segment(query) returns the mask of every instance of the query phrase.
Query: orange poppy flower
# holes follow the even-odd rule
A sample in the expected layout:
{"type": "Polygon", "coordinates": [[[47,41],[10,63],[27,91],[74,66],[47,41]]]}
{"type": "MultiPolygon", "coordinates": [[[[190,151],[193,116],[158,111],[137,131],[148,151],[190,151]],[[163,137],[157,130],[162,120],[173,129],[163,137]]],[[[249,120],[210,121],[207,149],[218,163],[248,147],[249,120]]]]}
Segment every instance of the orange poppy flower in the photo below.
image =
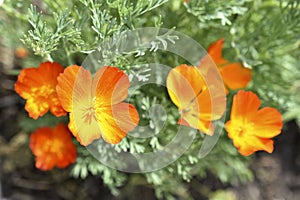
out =
{"type": "Polygon", "coordinates": [[[94,140],[99,138],[102,136],[105,141],[112,144],[117,144],[126,136],[129,131],[133,130],[138,123],[139,117],[137,110],[130,104],[122,102],[128,97],[128,89],[130,85],[128,77],[123,71],[121,71],[116,67],[101,67],[96,73],[93,81],[90,71],[78,66],[73,65],[66,68],[63,74],[61,74],[58,78],[57,92],[63,107],[66,111],[70,112],[70,117],[69,128],[73,134],[81,144],[85,146],[89,144],[94,140]]]}
{"type": "MultiPolygon", "coordinates": [[[[244,66],[240,63],[231,63],[223,58],[222,55],[222,51],[224,40],[224,38],[218,40],[212,44],[208,47],[208,54],[217,66],[221,75],[225,85],[228,89],[233,90],[239,89],[241,88],[245,88],[250,81],[251,79],[251,70],[247,68],[243,67],[244,66]]],[[[209,63],[209,57],[207,56],[202,59],[202,60],[199,66],[205,65],[205,63],[209,63]]],[[[226,90],[227,95],[228,94],[228,90],[226,90]]]]}
{"type": "Polygon", "coordinates": [[[59,64],[55,62],[45,62],[40,64],[38,68],[26,68],[21,71],[15,84],[15,91],[23,98],[27,100],[26,103],[25,108],[29,115],[31,117],[35,119],[46,114],[49,109],[53,115],[58,116],[62,116],[67,114],[65,110],[62,107],[57,96],[56,89],[57,79],[58,75],[64,71],[64,68],[59,64]]]}
{"type": "Polygon", "coordinates": [[[234,97],[231,112],[230,121],[227,122],[225,126],[229,136],[233,141],[234,146],[238,148],[238,150],[241,154],[246,156],[250,155],[256,151],[263,150],[272,153],[274,148],[271,138],[276,136],[281,133],[282,125],[282,116],[276,109],[268,107],[263,108],[259,109],[261,103],[257,95],[252,92],[248,91],[239,91],[234,97]]]}
{"type": "Polygon", "coordinates": [[[226,100],[224,95],[224,88],[214,87],[215,91],[211,93],[207,84],[204,80],[198,68],[193,66],[188,66],[184,64],[174,68],[169,72],[166,83],[168,92],[170,97],[173,102],[178,108],[181,115],[181,118],[178,123],[182,125],[190,126],[212,136],[213,132],[213,126],[211,121],[219,119],[223,114],[225,110],[225,102],[226,100]]]}
{"type": "Polygon", "coordinates": [[[68,128],[65,124],[59,124],[52,129],[50,127],[46,127],[38,128],[35,132],[31,134],[30,139],[30,148],[33,153],[36,157],[36,161],[35,166],[39,169],[44,171],[53,169],[55,166],[59,168],[64,168],[71,164],[75,162],[77,154],[75,146],[72,142],[71,134],[68,128]]]}
{"type": "Polygon", "coordinates": [[[17,57],[22,59],[28,56],[28,50],[26,48],[22,47],[19,47],[15,49],[15,53],[16,57],[17,57]]]}

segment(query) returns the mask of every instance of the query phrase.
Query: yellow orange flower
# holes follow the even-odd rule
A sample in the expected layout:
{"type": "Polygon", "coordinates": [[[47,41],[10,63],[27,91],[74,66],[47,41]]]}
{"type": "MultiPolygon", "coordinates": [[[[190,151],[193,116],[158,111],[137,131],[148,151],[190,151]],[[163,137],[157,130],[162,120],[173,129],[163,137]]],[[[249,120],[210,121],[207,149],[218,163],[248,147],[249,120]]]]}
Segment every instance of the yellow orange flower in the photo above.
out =
{"type": "Polygon", "coordinates": [[[73,143],[72,144],[72,139],[71,134],[68,128],[65,124],[59,124],[52,129],[49,127],[44,127],[38,128],[35,132],[31,134],[30,139],[30,148],[33,153],[36,157],[36,161],[35,166],[39,169],[44,171],[53,169],[55,167],[64,168],[71,164],[75,162],[77,154],[76,149],[73,143]]]}
{"type": "Polygon", "coordinates": [[[40,64],[38,68],[26,68],[21,71],[15,84],[15,91],[22,97],[27,100],[26,103],[25,108],[29,115],[31,117],[35,119],[46,114],[49,109],[53,115],[58,116],[62,116],[67,114],[65,110],[62,107],[57,96],[56,89],[57,79],[58,75],[64,71],[64,68],[60,64],[53,62],[45,62],[40,64]]]}
{"type": "Polygon", "coordinates": [[[63,74],[61,74],[58,78],[57,92],[63,107],[66,111],[70,112],[70,117],[69,128],[73,134],[81,144],[85,146],[91,143],[92,141],[101,137],[107,142],[113,144],[117,144],[126,136],[129,131],[133,130],[138,123],[139,117],[137,110],[135,109],[133,105],[123,102],[128,97],[128,89],[130,85],[128,77],[123,71],[121,71],[116,67],[101,67],[96,73],[93,80],[90,71],[78,66],[73,65],[66,68],[63,74]]]}
{"type": "Polygon", "coordinates": [[[207,84],[204,80],[198,68],[193,66],[189,66],[184,64],[174,68],[169,72],[166,83],[168,92],[170,97],[173,102],[178,108],[181,115],[181,118],[178,123],[184,125],[192,127],[212,136],[213,132],[213,126],[211,121],[219,119],[223,114],[225,110],[225,102],[226,100],[224,95],[224,89],[222,88],[215,87],[215,91],[211,93],[207,84]]]}
{"type": "Polygon", "coordinates": [[[238,150],[241,154],[246,156],[250,155],[256,151],[263,150],[272,153],[274,148],[271,138],[276,136],[281,133],[282,125],[282,117],[280,113],[274,108],[266,107],[259,109],[261,103],[257,95],[252,92],[248,91],[239,91],[234,97],[231,112],[230,120],[226,124],[226,128],[228,135],[233,141],[234,146],[238,148],[238,150]]]}
{"type": "MultiPolygon", "coordinates": [[[[218,40],[212,44],[208,47],[208,54],[212,59],[217,66],[221,75],[225,85],[228,89],[233,90],[239,89],[241,88],[245,88],[250,81],[251,79],[251,70],[247,68],[243,67],[244,66],[240,63],[231,63],[223,58],[222,55],[222,51],[224,40],[223,38],[218,40]]],[[[207,56],[202,59],[202,60],[199,67],[200,67],[206,63],[209,63],[209,57],[207,56]]],[[[226,93],[228,93],[228,90],[226,90],[226,93]]]]}

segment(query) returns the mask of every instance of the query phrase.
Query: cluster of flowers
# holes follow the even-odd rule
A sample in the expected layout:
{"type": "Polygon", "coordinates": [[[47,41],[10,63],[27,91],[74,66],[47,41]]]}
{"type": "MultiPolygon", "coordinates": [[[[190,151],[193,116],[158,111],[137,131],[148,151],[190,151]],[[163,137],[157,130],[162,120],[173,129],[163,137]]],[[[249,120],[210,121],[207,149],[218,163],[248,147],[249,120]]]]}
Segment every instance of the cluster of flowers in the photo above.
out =
{"type": "MultiPolygon", "coordinates": [[[[49,170],[55,167],[63,168],[76,161],[76,148],[72,141],[71,133],[84,146],[91,144],[94,140],[101,138],[111,144],[117,144],[131,131],[139,124],[139,115],[135,107],[131,104],[123,102],[127,97],[130,84],[128,76],[116,67],[107,66],[101,68],[92,76],[90,71],[75,65],[64,68],[59,64],[54,62],[43,62],[36,68],[27,68],[22,70],[15,85],[15,91],[26,100],[25,109],[34,120],[42,116],[49,111],[57,117],[69,114],[69,125],[59,124],[55,128],[45,127],[38,128],[30,137],[30,147],[36,158],[36,167],[42,170],[49,170]]],[[[217,66],[223,80],[226,94],[233,90],[245,88],[251,79],[251,70],[243,67],[241,63],[231,63],[222,57],[222,51],[224,39],[220,39],[208,47],[208,56],[204,57],[199,66],[190,66],[183,64],[174,68],[170,71],[166,81],[168,92],[171,100],[177,106],[181,117],[177,123],[197,129],[209,135],[213,135],[213,126],[211,122],[221,118],[225,111],[226,98],[220,94],[224,93],[224,87],[216,88],[215,95],[210,92],[207,83],[199,71],[211,57],[217,66]],[[217,104],[216,108],[212,109],[213,104],[217,104]]],[[[281,115],[276,109],[268,107],[260,109],[260,101],[257,95],[250,91],[239,90],[233,98],[230,120],[226,122],[225,128],[234,145],[243,156],[251,155],[256,151],[263,150],[271,153],[273,149],[273,142],[271,138],[281,133],[282,119],[281,115]]]]}

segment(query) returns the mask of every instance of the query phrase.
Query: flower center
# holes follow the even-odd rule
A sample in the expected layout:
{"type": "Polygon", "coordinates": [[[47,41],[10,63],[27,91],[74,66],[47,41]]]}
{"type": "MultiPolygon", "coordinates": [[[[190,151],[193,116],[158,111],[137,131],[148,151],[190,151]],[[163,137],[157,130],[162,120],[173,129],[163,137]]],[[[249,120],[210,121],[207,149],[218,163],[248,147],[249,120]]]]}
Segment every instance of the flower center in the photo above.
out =
{"type": "Polygon", "coordinates": [[[242,127],[238,127],[237,130],[237,134],[239,137],[243,136],[243,134],[244,132],[242,127]]]}
{"type": "Polygon", "coordinates": [[[42,86],[37,88],[33,88],[32,90],[32,94],[34,94],[36,96],[42,96],[47,98],[48,97],[53,93],[55,93],[55,89],[52,87],[50,86],[52,85],[44,85],[42,86]]]}
{"type": "Polygon", "coordinates": [[[254,122],[253,124],[253,122],[245,121],[243,122],[243,126],[239,126],[236,131],[237,135],[241,137],[245,134],[248,135],[253,135],[254,122]]]}
{"type": "Polygon", "coordinates": [[[83,119],[84,123],[91,124],[91,123],[93,119],[96,120],[95,113],[95,109],[92,107],[86,107],[88,108],[84,108],[83,113],[83,119]]]}
{"type": "Polygon", "coordinates": [[[63,150],[61,149],[64,148],[64,146],[62,142],[56,139],[57,140],[54,140],[52,144],[51,151],[53,153],[59,153],[63,150]]]}

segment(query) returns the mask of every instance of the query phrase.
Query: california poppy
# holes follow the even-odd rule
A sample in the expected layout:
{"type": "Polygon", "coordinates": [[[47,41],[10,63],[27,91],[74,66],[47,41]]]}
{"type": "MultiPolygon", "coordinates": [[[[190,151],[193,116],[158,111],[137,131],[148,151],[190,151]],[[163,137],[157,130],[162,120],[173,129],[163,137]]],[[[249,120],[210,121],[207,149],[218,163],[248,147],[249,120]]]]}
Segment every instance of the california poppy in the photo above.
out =
{"type": "Polygon", "coordinates": [[[90,71],[75,65],[66,68],[63,74],[58,77],[57,93],[64,109],[68,112],[70,112],[70,117],[69,127],[73,134],[81,144],[85,146],[91,143],[92,141],[101,137],[107,142],[113,144],[117,144],[126,136],[129,131],[133,130],[138,123],[139,117],[137,110],[131,104],[123,102],[128,96],[128,89],[130,85],[128,77],[124,72],[115,67],[110,67],[108,66],[100,68],[96,73],[93,80],[90,71]]]}
{"type": "MultiPolygon", "coordinates": [[[[221,75],[225,85],[228,89],[233,90],[241,88],[245,88],[250,81],[251,79],[251,70],[247,68],[243,67],[244,66],[240,63],[232,63],[228,61],[222,57],[222,51],[224,40],[223,38],[218,40],[212,44],[208,47],[208,56],[206,56],[202,59],[200,64],[199,67],[209,63],[209,56],[217,66],[221,75]]],[[[226,90],[226,93],[228,93],[228,90],[226,90]]]]}
{"type": "Polygon", "coordinates": [[[281,133],[282,125],[282,117],[280,113],[274,108],[266,107],[259,109],[261,103],[257,95],[252,92],[248,91],[239,91],[234,97],[231,112],[230,120],[226,124],[226,128],[228,135],[233,141],[234,146],[238,148],[238,150],[241,154],[246,156],[250,155],[256,151],[263,150],[272,153],[274,148],[273,145],[273,141],[270,139],[281,133]]]}
{"type": "Polygon", "coordinates": [[[15,84],[15,91],[22,97],[27,100],[26,103],[25,108],[29,114],[29,116],[35,119],[42,116],[50,110],[53,115],[58,116],[62,116],[67,114],[65,110],[62,107],[57,96],[56,89],[57,79],[58,75],[64,71],[64,68],[59,64],[55,62],[45,62],[40,64],[38,68],[28,68],[21,70],[16,83],[15,84]]]}
{"type": "Polygon", "coordinates": [[[212,136],[213,132],[213,126],[211,121],[219,119],[223,114],[225,110],[225,102],[226,100],[224,95],[224,88],[220,87],[214,87],[215,90],[212,93],[209,89],[209,86],[201,74],[199,69],[196,67],[184,64],[174,68],[169,72],[166,83],[168,92],[173,103],[178,107],[181,117],[178,123],[184,125],[192,127],[212,136]]]}
{"type": "Polygon", "coordinates": [[[15,49],[15,53],[16,57],[23,59],[24,58],[28,56],[28,50],[26,48],[22,47],[18,47],[15,49]]]}
{"type": "Polygon", "coordinates": [[[65,124],[59,124],[52,129],[49,127],[44,127],[38,128],[35,132],[31,134],[30,139],[30,148],[36,157],[36,161],[35,166],[39,169],[44,171],[53,169],[55,167],[64,168],[71,164],[75,162],[77,154],[76,149],[73,143],[72,144],[72,139],[71,134],[68,128],[65,124]]]}

